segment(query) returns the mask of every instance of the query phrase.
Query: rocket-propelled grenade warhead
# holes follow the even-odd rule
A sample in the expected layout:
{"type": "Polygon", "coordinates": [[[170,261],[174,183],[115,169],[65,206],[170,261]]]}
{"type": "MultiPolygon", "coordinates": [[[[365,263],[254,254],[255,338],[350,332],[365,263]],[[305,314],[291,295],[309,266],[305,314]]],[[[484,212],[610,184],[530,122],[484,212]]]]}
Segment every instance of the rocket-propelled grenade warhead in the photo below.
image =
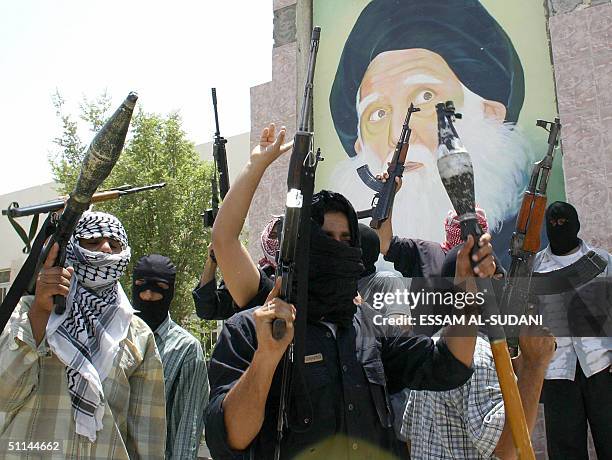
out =
{"type": "Polygon", "coordinates": [[[100,185],[109,175],[117,161],[124,145],[133,112],[138,96],[135,92],[131,92],[116,111],[107,121],[92,141],[85,156],[75,188],[70,195],[70,199],[84,206],[88,206],[92,196],[100,185]]]}
{"type": "MultiPolygon", "coordinates": [[[[63,266],[66,258],[66,247],[71,236],[74,231],[83,212],[88,208],[97,189],[110,174],[122,151],[137,98],[137,93],[131,92],[116,111],[107,121],[92,141],[85,156],[76,185],[69,197],[54,234],[41,255],[41,259],[44,261],[53,243],[58,242],[60,250],[55,262],[55,266],[63,266]]],[[[54,299],[56,314],[62,314],[65,310],[65,297],[55,294],[54,299]]]]}
{"type": "Polygon", "coordinates": [[[466,239],[468,234],[472,234],[477,239],[482,233],[477,221],[475,210],[475,196],[473,167],[470,156],[461,141],[453,124],[454,118],[461,118],[461,114],[455,113],[455,108],[452,101],[436,104],[438,128],[438,136],[439,144],[437,154],[437,165],[441,179],[460,221],[462,232],[462,239],[466,239]]]}

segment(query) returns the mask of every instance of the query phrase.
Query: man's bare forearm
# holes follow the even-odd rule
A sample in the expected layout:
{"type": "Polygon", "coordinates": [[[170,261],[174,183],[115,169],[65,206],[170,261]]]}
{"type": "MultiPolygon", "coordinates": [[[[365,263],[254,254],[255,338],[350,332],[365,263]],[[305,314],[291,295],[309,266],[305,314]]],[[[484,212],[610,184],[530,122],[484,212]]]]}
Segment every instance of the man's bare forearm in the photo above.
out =
{"type": "Polygon", "coordinates": [[[389,218],[383,222],[380,228],[376,230],[379,238],[380,246],[380,252],[385,256],[389,250],[392,237],[393,237],[392,218],[392,213],[390,213],[389,218]]]}
{"type": "Polygon", "coordinates": [[[235,181],[227,194],[216,218],[212,234],[213,246],[215,250],[215,255],[226,285],[232,297],[238,306],[243,307],[257,294],[260,278],[257,266],[239,240],[239,236],[248,212],[255,191],[267,167],[266,163],[249,161],[241,174],[235,181]]]}
{"type": "Polygon", "coordinates": [[[476,341],[476,336],[478,331],[476,326],[465,326],[457,325],[455,326],[449,326],[444,329],[442,335],[443,339],[449,350],[457,360],[461,361],[467,368],[472,366],[473,357],[476,341]]]}
{"type": "Polygon", "coordinates": [[[209,258],[206,262],[200,280],[199,288],[203,286],[215,279],[216,269],[216,264],[209,258]]]}
{"type": "Polygon", "coordinates": [[[40,310],[34,306],[33,306],[28,313],[29,318],[33,336],[35,340],[37,346],[41,343],[46,333],[46,327],[51,313],[40,310]]]}
{"type": "Polygon", "coordinates": [[[262,356],[256,351],[250,366],[226,396],[223,402],[224,418],[230,448],[237,450],[243,450],[247,448],[259,432],[264,420],[266,402],[276,367],[278,363],[268,357],[262,356]]]}
{"type": "MultiPolygon", "coordinates": [[[[539,401],[546,369],[546,366],[521,362],[519,367],[520,371],[518,382],[518,388],[527,425],[530,433],[532,433],[536,422],[539,401]]],[[[517,458],[507,415],[504,428],[495,450],[496,455],[502,459],[513,459],[517,458]]]]}

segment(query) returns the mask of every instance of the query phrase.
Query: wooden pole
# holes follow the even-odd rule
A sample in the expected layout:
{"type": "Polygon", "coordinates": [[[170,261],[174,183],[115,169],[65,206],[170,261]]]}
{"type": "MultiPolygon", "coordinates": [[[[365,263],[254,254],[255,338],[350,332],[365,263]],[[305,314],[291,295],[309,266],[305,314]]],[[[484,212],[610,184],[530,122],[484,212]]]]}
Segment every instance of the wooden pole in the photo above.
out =
{"type": "Polygon", "coordinates": [[[535,456],[531,442],[530,436],[526,421],[522,403],[505,338],[500,340],[499,338],[490,341],[493,356],[504,403],[506,418],[509,422],[514,444],[516,448],[519,460],[535,460],[535,456]]]}

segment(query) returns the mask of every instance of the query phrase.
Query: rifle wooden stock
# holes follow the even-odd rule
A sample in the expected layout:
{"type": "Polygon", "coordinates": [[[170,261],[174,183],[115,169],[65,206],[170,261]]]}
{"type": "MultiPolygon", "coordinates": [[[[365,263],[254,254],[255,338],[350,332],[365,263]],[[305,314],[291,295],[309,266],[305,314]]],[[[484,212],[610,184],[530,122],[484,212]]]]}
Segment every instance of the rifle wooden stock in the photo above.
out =
{"type": "Polygon", "coordinates": [[[525,237],[523,245],[523,250],[536,254],[539,251],[541,243],[540,235],[546,209],[547,201],[547,196],[538,194],[533,197],[533,202],[531,214],[529,221],[529,225],[525,237]]]}
{"type": "Polygon", "coordinates": [[[535,198],[533,193],[526,191],[524,194],[523,199],[519,213],[517,217],[516,228],[517,232],[524,234],[528,233],[527,232],[528,224],[532,206],[535,198]]]}
{"type": "Polygon", "coordinates": [[[118,198],[120,195],[119,191],[107,191],[103,192],[97,193],[92,196],[92,203],[101,202],[110,200],[118,198]]]}

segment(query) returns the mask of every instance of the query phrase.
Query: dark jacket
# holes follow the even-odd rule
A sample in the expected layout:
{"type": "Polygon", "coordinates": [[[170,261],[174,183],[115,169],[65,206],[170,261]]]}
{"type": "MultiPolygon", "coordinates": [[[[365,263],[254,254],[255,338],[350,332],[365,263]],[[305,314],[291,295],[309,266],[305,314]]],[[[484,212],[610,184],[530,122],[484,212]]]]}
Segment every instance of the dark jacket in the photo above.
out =
{"type": "Polygon", "coordinates": [[[264,270],[258,267],[260,278],[258,292],[243,308],[236,305],[222,279],[218,287],[215,279],[202,286],[197,286],[192,292],[197,316],[204,320],[226,320],[242,309],[246,309],[263,304],[274,285],[273,276],[274,272],[274,268],[268,268],[264,270]]]}
{"type": "MultiPolygon", "coordinates": [[[[402,448],[394,434],[388,395],[404,387],[420,390],[446,390],[458,387],[470,378],[472,370],[466,367],[451,354],[443,340],[436,344],[427,336],[401,335],[396,327],[375,325],[372,316],[373,308],[358,308],[350,328],[338,328],[335,334],[328,325],[321,323],[309,323],[306,330],[304,384],[294,382],[289,407],[289,427],[282,441],[281,458],[290,459],[303,452],[309,458],[322,458],[326,460],[399,458],[402,448]]],[[[210,401],[205,417],[207,443],[215,459],[253,458],[260,460],[273,458],[279,401],[281,366],[277,368],[266,404],[265,420],[259,434],[250,447],[251,451],[235,452],[228,447],[222,402],[228,392],[248,368],[257,346],[255,327],[251,309],[234,315],[225,325],[213,354],[209,372],[211,391],[210,401]]]]}
{"type": "Polygon", "coordinates": [[[442,248],[439,243],[424,240],[405,238],[394,236],[391,241],[388,251],[384,258],[387,261],[394,263],[394,268],[407,278],[415,278],[439,276],[445,257],[445,252],[442,248]]]}

